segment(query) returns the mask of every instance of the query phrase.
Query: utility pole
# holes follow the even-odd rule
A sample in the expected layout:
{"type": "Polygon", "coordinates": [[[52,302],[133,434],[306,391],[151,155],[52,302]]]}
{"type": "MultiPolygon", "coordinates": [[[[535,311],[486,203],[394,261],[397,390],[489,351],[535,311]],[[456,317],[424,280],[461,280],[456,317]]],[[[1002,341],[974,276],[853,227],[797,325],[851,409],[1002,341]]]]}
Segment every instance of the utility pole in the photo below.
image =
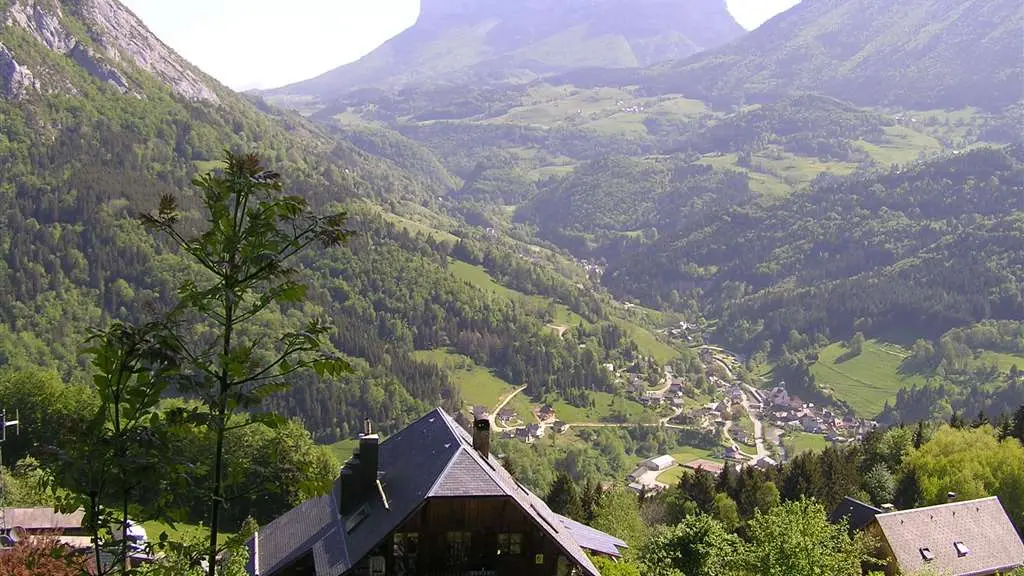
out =
{"type": "MultiPolygon", "coordinates": [[[[2,445],[7,440],[7,428],[14,427],[16,436],[20,436],[20,414],[16,410],[16,415],[14,420],[8,421],[5,410],[0,410],[0,467],[2,467],[3,461],[2,445]]],[[[6,483],[0,480],[0,535],[7,536],[0,543],[5,544],[11,542],[6,515],[6,483]]]]}

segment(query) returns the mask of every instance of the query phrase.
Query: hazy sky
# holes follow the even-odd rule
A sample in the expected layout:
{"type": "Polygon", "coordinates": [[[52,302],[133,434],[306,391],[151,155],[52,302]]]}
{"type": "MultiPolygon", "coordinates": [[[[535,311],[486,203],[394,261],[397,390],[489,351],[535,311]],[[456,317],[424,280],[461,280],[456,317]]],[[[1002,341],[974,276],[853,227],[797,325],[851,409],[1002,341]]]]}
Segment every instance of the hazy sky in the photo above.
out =
{"type": "MultiPolygon", "coordinates": [[[[193,63],[234,89],[269,88],[309,78],[359,58],[415,22],[420,0],[122,0],[163,40],[193,63]]],[[[738,22],[748,28],[754,28],[772,16],[796,4],[800,0],[727,0],[738,22]]]]}

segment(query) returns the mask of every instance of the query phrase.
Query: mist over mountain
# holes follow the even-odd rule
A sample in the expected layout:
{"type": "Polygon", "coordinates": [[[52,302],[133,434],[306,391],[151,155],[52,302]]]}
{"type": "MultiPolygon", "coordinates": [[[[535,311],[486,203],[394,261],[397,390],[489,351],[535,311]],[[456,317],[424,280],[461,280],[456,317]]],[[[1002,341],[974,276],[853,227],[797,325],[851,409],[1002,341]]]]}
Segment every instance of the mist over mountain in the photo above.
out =
{"type": "Polygon", "coordinates": [[[626,68],[647,66],[668,60],[683,58],[726,43],[745,33],[729,12],[725,0],[525,0],[520,2],[452,0],[425,0],[416,24],[357,62],[335,69],[313,79],[266,92],[270,97],[303,96],[323,100],[360,87],[394,87],[418,81],[525,80],[582,67],[626,68]]]}

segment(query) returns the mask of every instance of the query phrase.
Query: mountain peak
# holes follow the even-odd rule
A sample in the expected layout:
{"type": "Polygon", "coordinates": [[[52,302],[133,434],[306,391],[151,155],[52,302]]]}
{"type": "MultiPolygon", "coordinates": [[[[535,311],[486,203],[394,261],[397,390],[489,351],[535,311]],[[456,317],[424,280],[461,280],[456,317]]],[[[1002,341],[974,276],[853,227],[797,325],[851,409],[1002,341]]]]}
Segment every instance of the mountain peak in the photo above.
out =
{"type": "Polygon", "coordinates": [[[422,0],[420,17],[415,25],[357,62],[326,73],[316,78],[267,92],[271,96],[306,96],[324,100],[364,86],[395,88],[412,82],[478,79],[496,74],[506,78],[528,79],[585,67],[631,68],[684,57],[724,44],[745,33],[729,12],[725,0],[493,0],[422,0]]]}

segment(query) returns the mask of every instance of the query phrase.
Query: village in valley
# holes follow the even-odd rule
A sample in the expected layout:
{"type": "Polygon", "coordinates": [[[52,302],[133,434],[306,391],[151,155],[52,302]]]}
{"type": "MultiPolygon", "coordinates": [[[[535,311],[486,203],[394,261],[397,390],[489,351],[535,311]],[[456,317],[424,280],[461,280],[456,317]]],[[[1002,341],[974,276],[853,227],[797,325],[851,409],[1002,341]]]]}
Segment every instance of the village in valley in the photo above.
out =
{"type": "MultiPolygon", "coordinates": [[[[623,384],[628,399],[660,415],[656,422],[615,421],[569,422],[559,416],[558,409],[550,404],[531,407],[530,414],[521,414],[508,404],[521,388],[506,396],[490,416],[494,429],[505,437],[532,444],[550,435],[561,435],[574,428],[658,426],[701,433],[720,442],[714,448],[650,456],[636,463],[636,468],[623,479],[628,487],[639,493],[651,493],[666,489],[686,471],[704,470],[718,476],[727,465],[739,470],[746,466],[774,467],[810,446],[820,447],[858,440],[876,426],[876,422],[805,401],[787,390],[784,382],[772,388],[757,388],[734,378],[733,371],[738,358],[725,349],[700,344],[698,348],[708,382],[713,383],[714,395],[695,388],[686,378],[677,376],[671,366],[665,366],[660,378],[651,378],[632,367],[605,366],[623,384]]],[[[695,324],[664,331],[668,336],[691,342],[695,324]]]]}

